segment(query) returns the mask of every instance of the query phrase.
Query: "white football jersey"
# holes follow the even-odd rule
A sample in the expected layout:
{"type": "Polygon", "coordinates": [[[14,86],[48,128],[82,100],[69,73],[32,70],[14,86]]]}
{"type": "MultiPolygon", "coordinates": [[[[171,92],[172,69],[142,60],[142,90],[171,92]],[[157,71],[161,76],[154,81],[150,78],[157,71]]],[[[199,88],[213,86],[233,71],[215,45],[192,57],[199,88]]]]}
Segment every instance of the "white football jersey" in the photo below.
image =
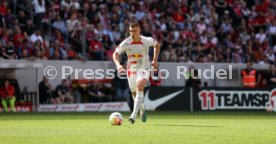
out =
{"type": "Polygon", "coordinates": [[[141,69],[150,69],[150,63],[148,54],[149,50],[149,47],[154,46],[157,44],[157,41],[151,37],[140,36],[141,40],[140,42],[133,42],[131,37],[126,38],[123,42],[121,42],[119,46],[116,48],[116,52],[119,54],[126,52],[126,53],[128,57],[128,70],[132,71],[137,71],[141,69]]]}

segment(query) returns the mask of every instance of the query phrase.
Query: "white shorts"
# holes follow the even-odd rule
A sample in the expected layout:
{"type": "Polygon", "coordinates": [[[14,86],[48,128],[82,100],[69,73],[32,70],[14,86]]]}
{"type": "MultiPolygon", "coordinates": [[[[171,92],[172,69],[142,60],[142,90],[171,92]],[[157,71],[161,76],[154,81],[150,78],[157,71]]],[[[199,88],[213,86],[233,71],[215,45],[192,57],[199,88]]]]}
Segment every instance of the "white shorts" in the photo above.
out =
{"type": "Polygon", "coordinates": [[[149,80],[150,72],[150,71],[145,69],[141,69],[137,71],[132,71],[128,70],[127,74],[128,78],[128,81],[131,92],[135,92],[137,87],[137,84],[138,80],[145,79],[148,81],[149,80]]]}

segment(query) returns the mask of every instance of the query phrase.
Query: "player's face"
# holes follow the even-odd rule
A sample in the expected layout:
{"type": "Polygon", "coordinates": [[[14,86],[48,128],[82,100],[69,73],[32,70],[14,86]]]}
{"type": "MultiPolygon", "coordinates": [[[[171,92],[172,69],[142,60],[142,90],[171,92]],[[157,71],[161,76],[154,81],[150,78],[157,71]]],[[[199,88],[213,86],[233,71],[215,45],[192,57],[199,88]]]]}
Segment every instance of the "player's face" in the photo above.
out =
{"type": "Polygon", "coordinates": [[[140,28],[141,27],[130,27],[129,30],[131,36],[139,36],[141,31],[140,28]]]}

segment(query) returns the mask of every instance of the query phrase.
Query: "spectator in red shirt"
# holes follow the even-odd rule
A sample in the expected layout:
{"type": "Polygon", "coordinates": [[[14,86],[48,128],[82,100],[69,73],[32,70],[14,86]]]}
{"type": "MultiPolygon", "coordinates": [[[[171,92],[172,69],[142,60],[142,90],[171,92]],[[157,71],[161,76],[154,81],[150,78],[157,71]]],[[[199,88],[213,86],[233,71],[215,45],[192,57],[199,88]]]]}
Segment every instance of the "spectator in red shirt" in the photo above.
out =
{"type": "Polygon", "coordinates": [[[95,37],[94,27],[91,23],[88,27],[86,35],[86,39],[87,43],[90,43],[93,39],[94,35],[95,37]]]}
{"type": "Polygon", "coordinates": [[[61,2],[57,0],[53,0],[53,5],[52,5],[54,10],[58,12],[61,10],[61,2]]]}
{"type": "Polygon", "coordinates": [[[174,20],[177,24],[180,29],[183,29],[184,26],[182,22],[184,21],[184,16],[182,15],[184,15],[180,8],[175,12],[173,14],[173,18],[174,20]]]}
{"type": "Polygon", "coordinates": [[[253,20],[254,23],[253,24],[255,31],[258,31],[260,29],[266,29],[266,26],[267,20],[263,12],[259,12],[258,14],[253,20]]]}
{"type": "Polygon", "coordinates": [[[0,5],[0,13],[4,15],[6,14],[7,10],[7,3],[5,1],[4,3],[0,5]]]}
{"type": "Polygon", "coordinates": [[[101,60],[103,57],[103,50],[102,43],[95,38],[95,39],[90,42],[89,50],[91,55],[92,59],[97,60],[101,60]]]}
{"type": "Polygon", "coordinates": [[[10,86],[9,80],[4,80],[4,87],[3,85],[0,89],[1,102],[5,112],[8,112],[8,104],[6,103],[9,103],[11,108],[11,111],[14,112],[15,112],[15,100],[16,102],[15,93],[15,89],[11,84],[10,86]]]}
{"type": "Polygon", "coordinates": [[[22,33],[21,28],[19,27],[15,27],[15,32],[13,38],[13,43],[16,50],[17,52],[19,48],[22,48],[23,44],[23,40],[26,39],[27,39],[27,33],[22,33]]]}

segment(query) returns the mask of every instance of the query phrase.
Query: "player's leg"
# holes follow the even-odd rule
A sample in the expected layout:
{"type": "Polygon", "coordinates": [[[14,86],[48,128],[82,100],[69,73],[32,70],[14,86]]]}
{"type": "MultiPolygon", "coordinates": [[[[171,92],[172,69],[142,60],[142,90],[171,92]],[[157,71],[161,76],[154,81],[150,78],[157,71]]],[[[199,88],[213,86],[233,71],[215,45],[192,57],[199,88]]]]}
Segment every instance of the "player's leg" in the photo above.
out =
{"type": "Polygon", "coordinates": [[[130,93],[128,93],[127,103],[128,102],[130,109],[131,112],[133,111],[134,99],[135,98],[135,94],[137,93],[134,91],[133,93],[131,90],[130,93]],[[129,95],[129,94],[131,94],[129,95]],[[130,95],[132,95],[130,96],[130,95]]]}
{"type": "MultiPolygon", "coordinates": [[[[129,87],[132,95],[134,107],[133,105],[133,110],[132,113],[134,110],[135,103],[136,91],[136,86],[137,88],[136,82],[137,78],[136,74],[134,75],[132,75],[129,77],[128,78],[129,87]]],[[[129,118],[129,120],[133,125],[134,121],[134,120],[129,118]]]]}
{"type": "Polygon", "coordinates": [[[143,123],[144,121],[144,124],[147,120],[146,109],[145,108],[144,101],[143,101],[140,108],[140,117],[143,123]]]}
{"type": "Polygon", "coordinates": [[[6,99],[5,98],[1,98],[1,102],[4,109],[4,112],[8,112],[8,108],[6,99]]]}
{"type": "Polygon", "coordinates": [[[16,98],[14,95],[13,97],[9,98],[9,102],[11,109],[12,112],[16,112],[15,108],[15,104],[16,98]]]}
{"type": "MultiPolygon", "coordinates": [[[[147,121],[147,117],[146,112],[144,101],[144,96],[143,94],[143,99],[140,109],[140,115],[141,121],[145,123],[147,121]]],[[[147,80],[145,81],[148,81],[150,75],[150,71],[148,70],[144,70],[146,73],[147,74],[141,77],[147,80]]],[[[144,90],[144,88],[146,85],[146,83],[143,88],[144,90]]]]}
{"type": "MultiPolygon", "coordinates": [[[[145,111],[145,107],[144,100],[141,105],[140,111],[140,115],[141,119],[144,119],[142,118],[143,116],[145,111]]],[[[136,95],[136,91],[134,92],[132,92],[132,97],[134,102],[134,100],[136,95]]],[[[144,120],[142,120],[142,121],[143,121],[144,120]]]]}
{"type": "MultiPolygon", "coordinates": [[[[145,108],[144,101],[142,101],[140,109],[140,117],[142,121],[142,122],[146,122],[147,116],[146,118],[145,108]]],[[[136,96],[136,92],[132,92],[133,101],[134,101],[136,96]]]]}
{"type": "Polygon", "coordinates": [[[136,95],[136,91],[130,93],[132,93],[132,97],[134,101],[136,95]]]}
{"type": "Polygon", "coordinates": [[[137,76],[135,75],[130,76],[132,77],[128,77],[128,81],[129,87],[132,95],[133,101],[135,99],[136,93],[136,84],[137,76]]]}
{"type": "Polygon", "coordinates": [[[137,82],[136,95],[134,101],[134,106],[133,111],[129,119],[131,120],[129,121],[134,121],[131,123],[134,123],[135,120],[138,112],[140,109],[141,105],[143,101],[144,95],[144,91],[143,91],[146,84],[147,84],[147,80],[142,78],[140,79],[138,79],[137,82]]]}

